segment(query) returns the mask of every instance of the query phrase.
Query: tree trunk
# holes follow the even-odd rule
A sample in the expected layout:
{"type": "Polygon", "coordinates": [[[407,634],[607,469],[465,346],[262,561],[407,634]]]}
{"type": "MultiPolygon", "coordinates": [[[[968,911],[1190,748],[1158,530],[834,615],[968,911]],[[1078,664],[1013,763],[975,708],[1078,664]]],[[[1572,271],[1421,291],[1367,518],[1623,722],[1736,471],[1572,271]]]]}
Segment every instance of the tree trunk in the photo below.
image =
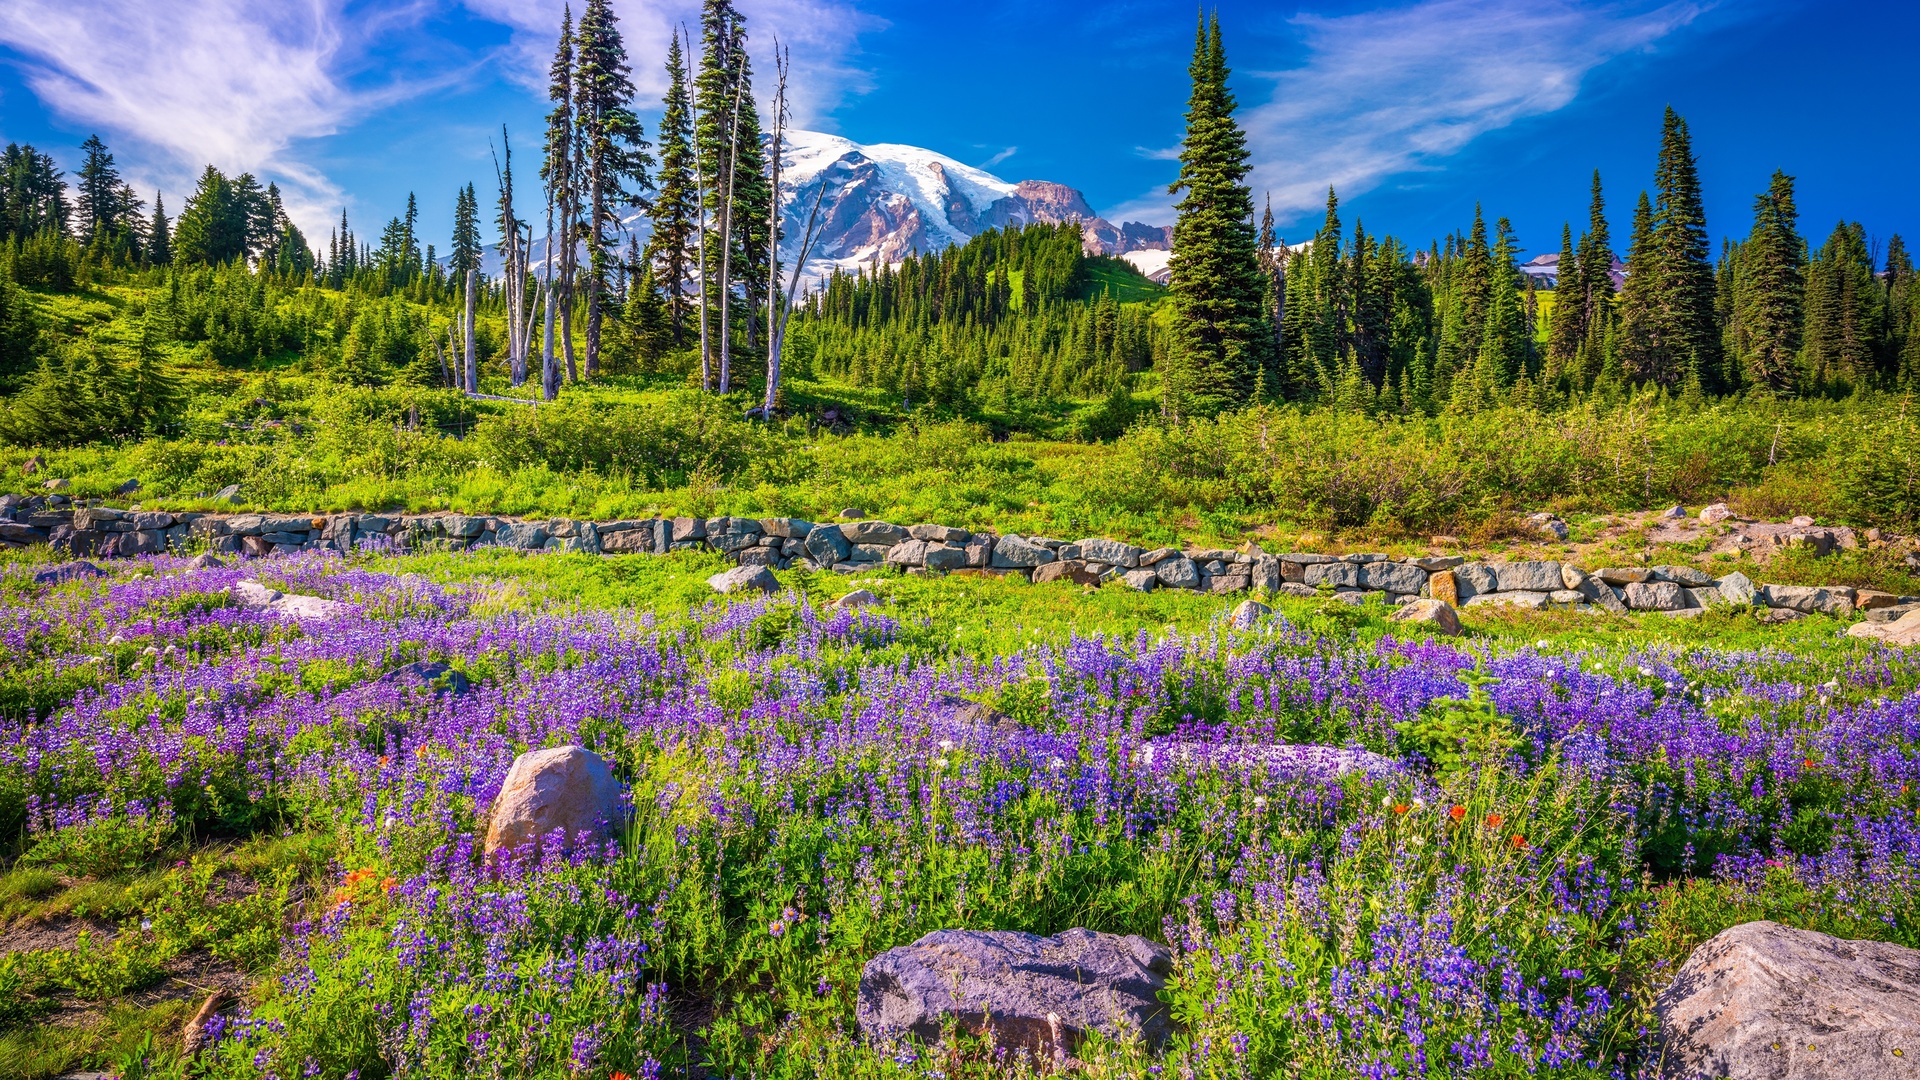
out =
{"type": "Polygon", "coordinates": [[[544,324],[542,358],[543,362],[543,399],[549,401],[557,399],[559,373],[554,351],[555,299],[553,289],[547,288],[544,298],[544,324]]]}
{"type": "Polygon", "coordinates": [[[466,388],[469,393],[478,393],[478,377],[474,322],[476,307],[477,271],[470,268],[467,273],[465,291],[464,339],[465,349],[465,374],[466,388]]]}

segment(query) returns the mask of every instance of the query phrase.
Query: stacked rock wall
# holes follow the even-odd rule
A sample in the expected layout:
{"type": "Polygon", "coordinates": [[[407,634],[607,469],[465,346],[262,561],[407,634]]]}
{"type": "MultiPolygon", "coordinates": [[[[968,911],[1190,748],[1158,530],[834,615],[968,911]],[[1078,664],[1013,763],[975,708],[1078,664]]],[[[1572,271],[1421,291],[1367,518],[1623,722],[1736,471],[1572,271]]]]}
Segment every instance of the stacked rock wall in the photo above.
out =
{"type": "Polygon", "coordinates": [[[1920,609],[1920,599],[1834,587],[1756,585],[1738,571],[1716,578],[1692,566],[1610,567],[1589,571],[1558,561],[1478,562],[1459,557],[1394,558],[1385,554],[1266,553],[1252,543],[1238,550],[1147,548],[1101,537],[1067,541],[1041,536],[1000,535],[935,524],[900,525],[875,519],[817,523],[792,518],[680,517],[596,522],[570,519],[516,520],[497,516],[356,514],[311,515],[171,513],[76,505],[58,495],[0,496],[0,544],[51,544],[81,556],[119,556],[209,550],[256,557],[308,550],[501,548],[614,555],[712,550],[740,565],[852,573],[893,566],[909,573],[1014,576],[1037,582],[1066,580],[1090,586],[1117,581],[1137,590],[1180,589],[1222,594],[1251,591],[1362,603],[1372,599],[1398,605],[1429,596],[1462,608],[1491,605],[1685,615],[1721,605],[1758,606],[1781,620],[1814,613],[1847,616],[1862,608],[1877,622],[1920,609]]]}

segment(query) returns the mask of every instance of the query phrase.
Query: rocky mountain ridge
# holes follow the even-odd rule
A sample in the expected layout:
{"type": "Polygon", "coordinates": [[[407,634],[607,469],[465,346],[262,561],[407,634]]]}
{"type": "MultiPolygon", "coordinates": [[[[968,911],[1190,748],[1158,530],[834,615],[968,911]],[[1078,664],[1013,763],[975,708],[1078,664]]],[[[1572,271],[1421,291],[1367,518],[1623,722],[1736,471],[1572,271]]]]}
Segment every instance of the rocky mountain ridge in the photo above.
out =
{"type": "Polygon", "coordinates": [[[837,135],[793,130],[783,156],[784,222],[789,258],[795,256],[810,211],[818,198],[821,230],[805,276],[817,280],[837,269],[850,272],[959,244],[988,229],[1037,223],[1082,222],[1087,253],[1119,256],[1138,251],[1165,251],[1171,248],[1172,228],[1133,222],[1114,224],[1096,213],[1079,190],[1057,182],[1034,180],[1011,182],[931,150],[898,144],[860,144],[837,135]]]}

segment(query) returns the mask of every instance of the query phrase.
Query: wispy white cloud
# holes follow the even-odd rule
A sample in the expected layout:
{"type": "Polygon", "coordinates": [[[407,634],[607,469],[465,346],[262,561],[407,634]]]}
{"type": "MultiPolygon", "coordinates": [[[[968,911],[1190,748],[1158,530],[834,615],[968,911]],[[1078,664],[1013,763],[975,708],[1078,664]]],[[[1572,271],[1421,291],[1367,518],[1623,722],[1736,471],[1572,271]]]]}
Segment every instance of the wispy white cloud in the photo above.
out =
{"type": "MultiPolygon", "coordinates": [[[[1250,182],[1258,199],[1270,192],[1276,214],[1285,217],[1323,205],[1330,184],[1345,197],[1369,191],[1391,176],[1435,168],[1485,134],[1573,103],[1587,74],[1622,55],[1644,51],[1697,20],[1711,5],[1710,0],[1595,5],[1566,0],[1422,0],[1417,3],[1334,17],[1303,14],[1292,20],[1308,54],[1304,65],[1275,73],[1258,73],[1249,56],[1228,50],[1254,165],[1250,182]]],[[[1172,220],[1172,198],[1157,190],[1114,209],[1107,216],[1172,220]]]]}
{"type": "MultiPolygon", "coordinates": [[[[736,6],[745,19],[756,67],[756,90],[765,99],[772,93],[772,45],[776,38],[792,55],[795,71],[788,90],[796,124],[818,130],[830,130],[830,112],[849,96],[863,93],[871,87],[870,74],[853,62],[862,34],[885,28],[885,21],[864,13],[850,0],[742,0],[736,6]]],[[[666,90],[665,62],[671,33],[684,26],[692,35],[691,55],[699,50],[699,0],[615,0],[614,9],[621,22],[638,94],[647,101],[657,100],[666,90]]],[[[463,0],[469,11],[513,29],[512,47],[502,59],[507,77],[543,95],[566,0],[463,0]]],[[[576,19],[583,3],[572,3],[576,19]]]]}
{"type": "MultiPolygon", "coordinates": [[[[421,0],[0,0],[0,42],[21,55],[27,83],[47,109],[77,125],[95,128],[114,146],[126,174],[145,187],[164,186],[175,214],[200,167],[210,162],[227,171],[249,171],[279,181],[294,217],[313,235],[322,235],[348,194],[307,156],[313,140],[337,134],[372,112],[428,92],[504,76],[544,97],[547,64],[560,23],[562,0],[464,0],[468,12],[511,29],[510,45],[480,54],[463,43],[432,40],[448,10],[421,0]],[[405,51],[406,63],[384,66],[395,50],[405,51]]],[[[797,121],[817,125],[847,96],[867,90],[867,76],[853,61],[861,34],[885,25],[860,13],[849,0],[748,0],[742,3],[758,64],[758,89],[771,93],[771,42],[776,35],[791,51],[796,72],[790,89],[797,121]]],[[[698,23],[698,0],[616,0],[643,110],[657,101],[665,86],[664,63],[671,29],[698,23]]]]}
{"type": "Polygon", "coordinates": [[[983,169],[990,169],[1014,156],[1018,151],[1018,146],[1008,146],[994,154],[978,166],[983,169]]]}

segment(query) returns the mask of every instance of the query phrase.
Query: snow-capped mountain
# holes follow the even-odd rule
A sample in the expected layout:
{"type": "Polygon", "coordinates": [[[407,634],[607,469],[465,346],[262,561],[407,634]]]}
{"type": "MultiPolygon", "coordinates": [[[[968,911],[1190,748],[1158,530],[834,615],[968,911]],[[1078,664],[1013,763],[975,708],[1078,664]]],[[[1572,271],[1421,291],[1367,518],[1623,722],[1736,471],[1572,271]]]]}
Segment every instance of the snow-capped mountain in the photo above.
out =
{"type": "Polygon", "coordinates": [[[1032,223],[1082,222],[1088,253],[1118,255],[1171,248],[1171,229],[1130,222],[1117,226],[1096,215],[1078,190],[1059,183],[1029,180],[1013,183],[931,150],[899,144],[859,144],[839,136],[811,131],[790,131],[782,155],[783,216],[788,258],[796,254],[809,212],[819,197],[820,233],[804,276],[817,282],[837,268],[851,271],[961,244],[985,229],[1032,223]]]}

